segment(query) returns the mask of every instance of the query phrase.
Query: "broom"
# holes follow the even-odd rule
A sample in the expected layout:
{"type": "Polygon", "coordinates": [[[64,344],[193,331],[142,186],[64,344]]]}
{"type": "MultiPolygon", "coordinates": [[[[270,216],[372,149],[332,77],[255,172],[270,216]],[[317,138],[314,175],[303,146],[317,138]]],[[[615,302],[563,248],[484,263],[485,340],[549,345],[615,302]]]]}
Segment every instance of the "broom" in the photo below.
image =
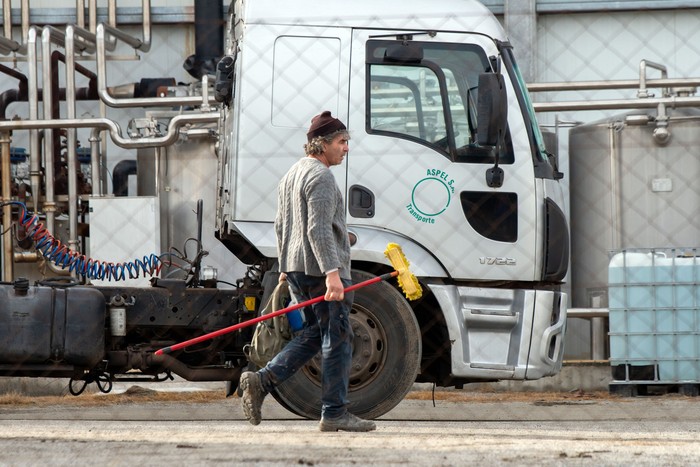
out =
{"type": "MultiPolygon", "coordinates": [[[[409,271],[409,263],[398,244],[390,243],[384,253],[395,270],[391,272],[373,278],[350,286],[344,289],[345,293],[397,276],[399,286],[409,300],[416,300],[422,296],[422,290],[417,278],[409,271]]],[[[232,332],[295,310],[318,303],[324,300],[324,295],[303,302],[291,305],[283,309],[248,320],[180,343],[157,350],[154,355],[162,355],[232,332]]]]}

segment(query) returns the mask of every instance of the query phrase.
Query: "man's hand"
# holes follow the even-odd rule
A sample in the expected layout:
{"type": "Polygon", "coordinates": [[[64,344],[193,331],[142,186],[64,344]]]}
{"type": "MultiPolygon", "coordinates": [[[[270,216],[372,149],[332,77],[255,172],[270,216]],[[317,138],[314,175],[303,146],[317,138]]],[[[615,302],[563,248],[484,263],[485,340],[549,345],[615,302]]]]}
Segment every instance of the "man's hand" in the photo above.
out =
{"type": "Polygon", "coordinates": [[[344,288],[338,271],[336,270],[326,275],[326,284],[327,290],[324,299],[327,301],[342,301],[344,298],[344,288]]]}

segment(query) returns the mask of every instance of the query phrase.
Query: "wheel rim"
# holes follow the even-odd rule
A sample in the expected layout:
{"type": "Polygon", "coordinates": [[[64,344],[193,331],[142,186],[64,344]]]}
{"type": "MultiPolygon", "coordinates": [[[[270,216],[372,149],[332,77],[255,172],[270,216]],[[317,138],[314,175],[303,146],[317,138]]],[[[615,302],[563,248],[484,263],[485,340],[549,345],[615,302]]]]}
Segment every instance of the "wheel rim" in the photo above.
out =
{"type": "MultiPolygon", "coordinates": [[[[386,346],[387,336],[381,323],[369,309],[355,303],[350,311],[349,321],[354,334],[352,360],[349,382],[349,392],[358,390],[372,383],[384,366],[386,358],[386,346]]],[[[321,354],[319,353],[302,369],[309,380],[321,388],[321,354]]]]}

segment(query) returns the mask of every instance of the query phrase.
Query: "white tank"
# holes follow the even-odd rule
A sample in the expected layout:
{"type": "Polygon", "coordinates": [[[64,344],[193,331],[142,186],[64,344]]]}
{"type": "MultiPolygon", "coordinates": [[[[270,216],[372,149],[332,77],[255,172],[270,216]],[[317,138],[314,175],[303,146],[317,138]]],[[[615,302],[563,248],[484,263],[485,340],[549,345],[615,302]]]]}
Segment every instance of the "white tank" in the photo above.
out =
{"type": "Polygon", "coordinates": [[[700,243],[700,112],[693,110],[678,110],[669,112],[668,126],[656,118],[656,110],[625,113],[606,120],[578,126],[570,131],[571,261],[572,307],[607,307],[608,265],[611,251],[633,248],[697,247],[700,243]]]}

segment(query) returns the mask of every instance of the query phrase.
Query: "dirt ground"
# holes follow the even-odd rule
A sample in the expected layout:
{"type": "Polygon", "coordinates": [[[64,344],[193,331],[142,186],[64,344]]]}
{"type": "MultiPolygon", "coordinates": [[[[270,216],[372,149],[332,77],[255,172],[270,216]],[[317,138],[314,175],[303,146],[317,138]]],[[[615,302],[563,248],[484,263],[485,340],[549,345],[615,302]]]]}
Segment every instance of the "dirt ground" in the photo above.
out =
{"type": "MultiPolygon", "coordinates": [[[[58,396],[30,396],[14,393],[0,395],[0,406],[18,406],[41,407],[57,405],[80,407],[86,407],[105,406],[111,404],[124,404],[142,402],[185,402],[189,404],[206,403],[221,401],[227,399],[222,391],[214,390],[177,392],[173,391],[161,391],[143,387],[138,385],[132,385],[125,392],[103,394],[99,393],[88,393],[77,396],[68,395],[58,396]]],[[[620,400],[619,396],[613,395],[606,391],[538,392],[534,391],[530,392],[448,391],[431,391],[418,390],[410,392],[406,397],[407,400],[456,402],[463,403],[474,402],[525,402],[529,403],[544,402],[620,400]]]]}
{"type": "Polygon", "coordinates": [[[134,385],[121,393],[74,396],[30,397],[10,394],[0,397],[0,466],[71,466],[89,464],[116,466],[181,466],[238,465],[289,466],[425,465],[429,466],[496,465],[677,466],[700,465],[700,399],[672,393],[653,397],[625,398],[602,392],[493,392],[435,391],[414,391],[392,411],[377,420],[377,430],[370,433],[319,433],[317,422],[296,417],[268,398],[263,407],[263,424],[252,427],[243,417],[238,397],[225,398],[222,391],[164,392],[134,385]]]}

